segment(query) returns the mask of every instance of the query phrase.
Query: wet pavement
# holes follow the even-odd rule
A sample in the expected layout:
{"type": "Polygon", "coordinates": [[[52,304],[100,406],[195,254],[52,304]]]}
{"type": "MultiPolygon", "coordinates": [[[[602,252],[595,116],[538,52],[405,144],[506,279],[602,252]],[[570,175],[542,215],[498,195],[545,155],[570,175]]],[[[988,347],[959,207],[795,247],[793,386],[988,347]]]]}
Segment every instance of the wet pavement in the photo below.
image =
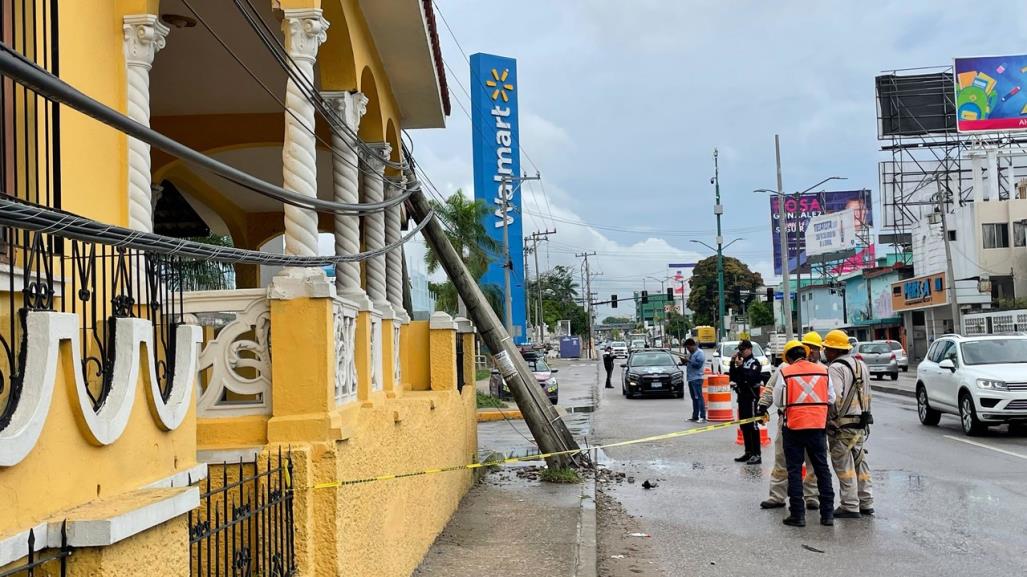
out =
{"type": "MultiPolygon", "coordinates": [[[[758,503],[766,497],[773,450],[766,446],[764,466],[742,466],[731,461],[742,452],[733,429],[654,443],[612,448],[606,452],[603,465],[634,477],[636,482],[607,483],[600,489],[620,502],[628,513],[637,516],[656,549],[667,575],[793,576],[829,571],[833,574],[925,576],[972,574],[1024,575],[1027,562],[1027,437],[1010,435],[1004,426],[967,444],[955,418],[943,417],[940,427],[930,428],[919,425],[913,398],[881,393],[874,398],[875,423],[868,445],[878,515],[872,518],[837,520],[834,527],[819,527],[813,514],[809,527],[798,529],[782,526],[783,510],[760,511],[758,503]],[[640,486],[646,478],[659,486],[647,491],[640,486]]],[[[600,392],[592,441],[611,442],[688,428],[689,399],[624,399],[619,388],[600,392]]]]}
{"type": "MultiPolygon", "coordinates": [[[[597,391],[595,387],[595,362],[572,359],[554,359],[550,363],[553,368],[558,370],[557,376],[560,386],[557,410],[575,438],[581,440],[591,440],[592,417],[597,401],[597,391]]],[[[498,421],[478,423],[479,453],[498,452],[508,456],[519,456],[538,453],[538,449],[523,420],[502,420],[498,421]]]]}

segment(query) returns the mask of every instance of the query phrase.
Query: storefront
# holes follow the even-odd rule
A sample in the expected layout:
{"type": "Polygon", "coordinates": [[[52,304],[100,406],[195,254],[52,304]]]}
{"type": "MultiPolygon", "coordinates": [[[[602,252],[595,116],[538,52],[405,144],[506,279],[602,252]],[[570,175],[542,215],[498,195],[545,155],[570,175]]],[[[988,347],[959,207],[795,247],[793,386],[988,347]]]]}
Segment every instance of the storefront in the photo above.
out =
{"type": "MultiPolygon", "coordinates": [[[[938,336],[956,332],[948,296],[950,292],[946,278],[946,273],[942,272],[898,281],[891,284],[891,297],[892,309],[897,313],[901,313],[907,339],[906,348],[912,364],[921,361],[930,345],[938,336]]],[[[960,280],[955,281],[956,296],[961,310],[971,307],[990,303],[990,293],[980,293],[976,279],[960,280]]]]}

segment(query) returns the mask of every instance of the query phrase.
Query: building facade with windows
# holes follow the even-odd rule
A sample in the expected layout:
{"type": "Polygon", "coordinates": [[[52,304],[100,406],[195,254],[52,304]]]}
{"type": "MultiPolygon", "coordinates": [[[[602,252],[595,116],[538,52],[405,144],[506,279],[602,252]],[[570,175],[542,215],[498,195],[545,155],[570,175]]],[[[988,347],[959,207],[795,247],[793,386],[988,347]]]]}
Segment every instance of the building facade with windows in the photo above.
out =
{"type": "Polygon", "coordinates": [[[474,358],[474,327],[443,313],[415,322],[403,305],[402,241],[416,228],[403,211],[403,200],[417,188],[418,172],[400,137],[404,130],[443,127],[449,106],[432,4],[424,0],[256,0],[241,2],[166,0],[0,0],[3,58],[13,66],[1,81],[0,238],[0,574],[138,575],[173,576],[220,573],[238,575],[347,575],[404,577],[413,571],[472,483],[470,470],[392,481],[353,483],[382,475],[472,463],[476,452],[474,358]],[[81,94],[59,105],[28,88],[39,75],[81,94]],[[179,144],[171,146],[138,127],[148,126],[179,144]],[[325,275],[323,254],[334,257],[334,276],[325,275]],[[319,234],[332,235],[330,247],[319,246],[319,234]]]}

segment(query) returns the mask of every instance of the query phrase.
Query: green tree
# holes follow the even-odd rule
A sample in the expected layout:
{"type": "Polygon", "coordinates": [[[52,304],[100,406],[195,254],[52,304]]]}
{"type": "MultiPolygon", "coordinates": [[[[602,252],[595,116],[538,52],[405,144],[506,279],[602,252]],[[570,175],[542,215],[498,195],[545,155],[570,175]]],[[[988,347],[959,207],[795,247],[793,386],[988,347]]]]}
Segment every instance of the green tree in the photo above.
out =
{"type": "Polygon", "coordinates": [[[668,313],[666,324],[666,330],[668,334],[676,337],[681,338],[691,330],[692,324],[689,318],[673,310],[668,313]]]}
{"type": "MultiPolygon", "coordinates": [[[[694,320],[697,325],[706,325],[717,326],[718,314],[717,256],[712,256],[699,261],[695,266],[690,282],[691,290],[688,301],[688,308],[694,311],[694,320]]],[[[724,256],[724,265],[725,307],[739,310],[748,302],[752,300],[756,290],[764,284],[761,274],[752,272],[744,263],[735,258],[724,256]]]]}
{"type": "Polygon", "coordinates": [[[750,303],[748,310],[748,316],[751,326],[756,327],[770,326],[776,324],[771,306],[764,302],[756,300],[750,303]]]}
{"type": "MultiPolygon", "coordinates": [[[[489,213],[489,208],[483,200],[467,198],[459,189],[442,202],[432,199],[430,203],[436,214],[443,223],[448,239],[467,267],[470,274],[477,282],[484,275],[494,258],[499,258],[500,247],[496,241],[489,236],[483,224],[484,217],[489,213]]],[[[444,283],[433,283],[432,289],[437,294],[436,309],[464,316],[462,303],[459,299],[453,286],[448,281],[444,283]]],[[[486,285],[481,288],[495,311],[502,319],[502,291],[496,285],[486,285]]],[[[438,255],[429,244],[425,259],[426,266],[429,273],[436,273],[441,267],[438,255]]]]}
{"type": "Polygon", "coordinates": [[[634,322],[634,318],[625,317],[609,316],[602,320],[602,324],[625,324],[634,322]]]}
{"type": "Polygon", "coordinates": [[[535,304],[538,299],[539,287],[541,285],[542,299],[543,321],[552,329],[558,320],[571,320],[571,334],[581,335],[586,333],[587,325],[587,314],[584,308],[578,301],[578,285],[574,280],[572,268],[560,265],[547,272],[542,274],[540,279],[531,279],[528,284],[528,303],[529,311],[534,310],[535,304]]]}

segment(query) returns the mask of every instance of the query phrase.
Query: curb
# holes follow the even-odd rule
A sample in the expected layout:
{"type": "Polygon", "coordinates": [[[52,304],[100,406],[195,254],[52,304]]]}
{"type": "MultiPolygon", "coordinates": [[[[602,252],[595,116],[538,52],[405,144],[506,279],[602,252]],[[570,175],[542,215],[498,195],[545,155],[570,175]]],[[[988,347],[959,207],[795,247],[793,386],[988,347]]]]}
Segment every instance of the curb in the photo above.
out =
{"type": "Polygon", "coordinates": [[[477,415],[477,422],[485,422],[498,421],[508,419],[523,419],[523,415],[519,409],[505,409],[503,410],[493,409],[487,410],[478,410],[477,415]]]}
{"type": "Polygon", "coordinates": [[[575,561],[574,577],[597,577],[597,558],[598,554],[597,543],[596,492],[597,476],[593,474],[585,478],[582,484],[577,532],[577,543],[575,561]]]}
{"type": "Polygon", "coordinates": [[[915,398],[916,395],[914,391],[877,383],[873,383],[871,386],[871,393],[877,391],[897,395],[913,398],[915,398]]]}

